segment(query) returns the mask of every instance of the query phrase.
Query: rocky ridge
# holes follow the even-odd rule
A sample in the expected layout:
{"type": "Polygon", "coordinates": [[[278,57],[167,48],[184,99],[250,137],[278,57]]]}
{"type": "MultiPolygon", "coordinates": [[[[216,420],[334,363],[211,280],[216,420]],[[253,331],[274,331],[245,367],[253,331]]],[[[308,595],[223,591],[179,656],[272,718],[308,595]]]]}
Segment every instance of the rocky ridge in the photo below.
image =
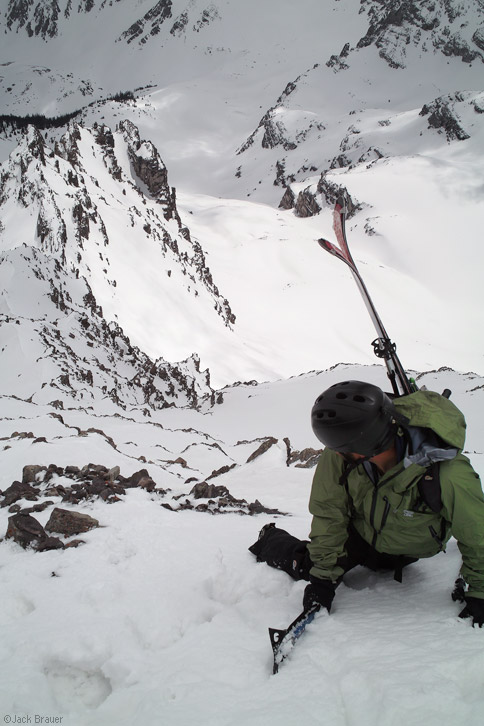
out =
{"type": "Polygon", "coordinates": [[[0,255],[0,278],[5,296],[9,302],[0,306],[0,327],[3,343],[2,358],[12,364],[5,367],[0,388],[4,395],[13,395],[38,403],[49,403],[57,410],[77,404],[90,406],[103,399],[122,410],[140,409],[148,416],[150,411],[174,405],[196,407],[207,397],[215,403],[216,397],[211,387],[208,371],[201,371],[199,358],[195,355],[182,363],[172,364],[161,359],[154,361],[132,344],[121,328],[115,322],[107,322],[87,282],[81,277],[73,279],[59,260],[33,247],[23,246],[0,255]],[[30,297],[25,301],[21,291],[28,291],[30,297]],[[29,302],[36,299],[36,305],[29,309],[29,302]],[[32,317],[37,308],[38,316],[32,317]]]}
{"type": "MultiPolygon", "coordinates": [[[[484,62],[484,56],[482,52],[482,34],[484,26],[484,8],[480,2],[473,3],[451,0],[424,0],[418,3],[411,0],[402,0],[395,2],[388,0],[362,0],[360,12],[365,12],[368,16],[370,24],[366,34],[357,42],[356,49],[374,45],[379,51],[380,57],[393,68],[406,68],[407,46],[419,46],[423,52],[440,52],[449,57],[453,56],[461,58],[464,63],[484,62]],[[477,19],[478,28],[473,25],[477,19]]],[[[345,56],[354,49],[347,48],[345,56]]]]}
{"type": "MultiPolygon", "coordinates": [[[[113,3],[106,0],[81,0],[75,3],[68,0],[63,10],[55,0],[9,0],[5,13],[5,25],[8,30],[14,32],[25,31],[29,37],[39,37],[46,41],[62,35],[63,24],[75,21],[76,15],[91,15],[97,19],[110,10],[113,3]]],[[[187,2],[186,8],[180,13],[174,16],[173,0],[153,0],[153,4],[119,36],[118,40],[129,44],[133,42],[143,45],[160,34],[163,24],[167,24],[169,33],[173,36],[178,36],[190,31],[197,33],[208,24],[219,17],[219,10],[213,2],[201,11],[193,9],[193,3],[187,2]]]]}
{"type": "Polygon", "coordinates": [[[122,121],[114,132],[108,126],[95,124],[90,130],[71,122],[66,133],[50,147],[41,132],[34,127],[29,127],[17,148],[0,168],[0,211],[8,215],[13,205],[18,206],[12,226],[4,225],[0,230],[0,247],[5,249],[19,243],[18,230],[33,227],[30,238],[37,238],[40,249],[46,253],[56,255],[60,262],[71,270],[72,274],[90,277],[95,258],[103,281],[100,286],[115,288],[118,283],[110,272],[110,240],[109,224],[104,218],[113,204],[126,219],[126,228],[133,228],[177,268],[186,279],[185,288],[196,287],[195,294],[208,294],[225,325],[231,325],[235,320],[228,301],[221,296],[214,282],[200,245],[191,239],[189,229],[183,224],[177,211],[175,189],[169,187],[166,167],[153,144],[140,138],[139,131],[131,121],[122,121]],[[102,189],[107,187],[108,199],[102,189]],[[26,226],[20,225],[23,216],[26,226]]]}
{"type": "MultiPolygon", "coordinates": [[[[374,63],[374,49],[378,50],[379,60],[404,77],[409,59],[419,58],[421,63],[438,54],[470,65],[483,62],[484,7],[481,2],[467,3],[450,0],[429,0],[422,3],[405,0],[396,3],[385,0],[363,0],[359,14],[368,16],[369,28],[356,44],[345,43],[340,54],[331,56],[326,62],[317,63],[288,83],[273,105],[262,117],[258,125],[236,152],[240,158],[235,176],[244,180],[255,160],[266,159],[267,174],[274,186],[284,189],[278,206],[293,210],[298,217],[312,216],[333,203],[335,185],[344,188],[342,175],[330,179],[332,172],[344,172],[363,164],[368,168],[379,160],[401,154],[402,118],[408,127],[408,153],[418,153],[421,148],[436,147],[436,141],[426,135],[438,133],[448,143],[469,140],[481,127],[482,92],[454,89],[435,98],[428,97],[422,105],[392,112],[382,111],[379,118],[374,109],[388,99],[383,89],[367,102],[362,99],[352,108],[351,92],[337,99],[341,106],[337,128],[327,119],[333,115],[330,97],[318,102],[319,90],[331,86],[327,78],[328,70],[340,75],[344,88],[344,73],[354,71],[357,64],[374,63]]],[[[387,71],[381,76],[388,79],[388,96],[392,95],[392,85],[399,80],[387,71]]]]}

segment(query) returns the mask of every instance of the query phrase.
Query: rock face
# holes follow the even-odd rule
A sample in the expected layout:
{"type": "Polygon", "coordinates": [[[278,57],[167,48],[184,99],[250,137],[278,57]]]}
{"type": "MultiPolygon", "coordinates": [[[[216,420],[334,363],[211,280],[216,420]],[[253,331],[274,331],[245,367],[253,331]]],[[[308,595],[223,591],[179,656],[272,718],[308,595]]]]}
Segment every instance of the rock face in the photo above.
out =
{"type": "MultiPolygon", "coordinates": [[[[460,61],[474,68],[470,75],[470,87],[475,88],[476,69],[484,62],[484,7],[482,2],[468,3],[456,0],[360,0],[359,15],[368,21],[367,30],[355,44],[345,42],[340,52],[306,70],[288,83],[273,105],[263,115],[257,127],[239,148],[237,176],[250,194],[256,193],[250,171],[256,165],[260,175],[261,161],[267,159],[265,175],[276,186],[283,186],[285,191],[280,203],[281,209],[293,209],[299,217],[317,214],[322,201],[315,190],[314,172],[325,175],[333,171],[352,169],[361,164],[368,166],[383,158],[401,154],[397,127],[401,130],[402,117],[396,114],[394,132],[391,118],[386,117],[383,104],[390,103],[395,90],[403,80],[405,68],[410,75],[417,65],[431,69],[435,58],[441,56],[442,65],[453,59],[454,70],[460,61]],[[369,91],[358,96],[345,91],[344,72],[361,66],[369,91]],[[396,72],[382,69],[382,89],[372,88],[375,77],[369,69],[375,65],[375,49],[382,62],[396,72]],[[333,102],[339,114],[338,125],[326,120],[335,114],[333,102]],[[383,111],[379,120],[371,115],[375,105],[383,111]],[[334,87],[328,78],[328,73],[338,74],[334,87]],[[330,88],[329,97],[321,96],[321,90],[330,88]],[[330,96],[338,86],[343,95],[330,96]]],[[[445,133],[448,141],[466,140],[476,122],[467,125],[460,121],[454,102],[443,95],[441,99],[427,101],[428,129],[445,133]]],[[[416,106],[408,106],[408,154],[419,153],[422,146],[422,124],[411,123],[411,114],[416,114],[426,98],[422,97],[416,106]]],[[[410,93],[407,100],[410,104],[414,101],[410,93]]],[[[476,102],[475,109],[479,113],[480,102],[476,102]]],[[[428,83],[429,95],[433,88],[428,83]]],[[[462,78],[465,71],[459,67],[462,78]]]]}
{"type": "Polygon", "coordinates": [[[122,34],[120,39],[125,40],[128,44],[138,39],[140,43],[146,43],[149,37],[156,35],[160,32],[161,25],[168,19],[172,17],[172,4],[171,0],[159,0],[142,18],[137,21],[126,31],[122,34]]]}
{"type": "Polygon", "coordinates": [[[121,409],[136,407],[147,410],[176,405],[196,407],[206,397],[214,397],[208,371],[201,371],[199,358],[195,355],[181,363],[171,364],[161,359],[154,361],[133,345],[118,325],[106,321],[86,281],[82,279],[72,279],[58,261],[31,247],[24,247],[0,255],[0,280],[5,282],[4,289],[15,299],[15,291],[9,287],[29,289],[32,296],[36,293],[44,311],[49,313],[46,319],[30,317],[33,312],[20,310],[18,315],[0,313],[0,325],[7,341],[3,354],[14,360],[21,350],[37,365],[32,368],[6,370],[0,387],[7,393],[32,398],[35,402],[53,403],[61,410],[77,401],[83,405],[106,399],[121,409]],[[38,379],[34,389],[31,384],[37,375],[38,379]]]}
{"type": "Polygon", "coordinates": [[[56,36],[58,32],[59,6],[56,0],[33,3],[32,0],[9,0],[6,16],[6,23],[9,30],[16,29],[25,28],[29,36],[40,36],[45,40],[56,36]]]}
{"type": "Polygon", "coordinates": [[[177,210],[168,183],[168,175],[166,167],[161,159],[155,146],[149,141],[142,141],[137,127],[131,121],[124,121],[120,123],[119,128],[122,133],[127,144],[127,152],[135,175],[145,186],[149,194],[164,207],[164,216],[166,220],[179,219],[177,210]]]}
{"type": "MultiPolygon", "coordinates": [[[[100,15],[108,23],[109,9],[116,3],[105,0],[72,0],[59,4],[57,0],[9,0],[5,16],[6,25],[9,30],[17,32],[22,29],[31,37],[35,35],[47,41],[62,34],[63,24],[75,21],[76,16],[91,13],[98,23],[100,15]]],[[[181,36],[189,32],[198,33],[219,17],[219,11],[213,2],[201,11],[193,7],[193,3],[187,3],[187,9],[173,19],[173,0],[153,0],[153,6],[122,32],[118,40],[127,44],[136,43],[142,46],[158,36],[166,23],[172,36],[181,36]]]]}
{"type": "MultiPolygon", "coordinates": [[[[367,33],[358,41],[357,48],[362,48],[374,44],[379,50],[380,55],[392,68],[404,68],[406,64],[406,48],[412,45],[421,45],[424,51],[438,50],[447,56],[456,56],[461,58],[463,62],[469,63],[475,61],[484,62],[484,56],[480,51],[479,34],[463,34],[463,28],[475,19],[472,12],[479,12],[479,8],[475,8],[454,0],[400,0],[396,2],[389,0],[375,2],[375,0],[363,0],[362,9],[367,13],[370,23],[367,33]]],[[[484,10],[480,6],[481,17],[484,10]]]]}
{"type": "MultiPolygon", "coordinates": [[[[36,397],[54,389],[50,399],[65,404],[65,395],[78,400],[102,395],[123,408],[131,404],[157,408],[169,405],[196,405],[200,397],[213,394],[207,372],[202,372],[196,355],[178,364],[168,364],[162,359],[152,360],[133,345],[116,320],[107,320],[98,299],[106,300],[115,319],[117,300],[123,304],[136,293],[131,282],[133,270],[123,270],[125,252],[120,248],[119,219],[124,220],[121,229],[132,230],[138,245],[136,274],[153,276],[153,265],[159,266],[157,294],[165,288],[169,301],[177,298],[188,316],[202,305],[217,327],[230,327],[236,322],[228,301],[222,297],[215,283],[200,244],[192,240],[189,229],[182,223],[176,204],[175,190],[169,187],[167,170],[152,142],[141,139],[137,126],[125,120],[114,130],[96,123],[90,130],[72,122],[67,132],[52,146],[48,146],[43,134],[35,127],[29,127],[16,150],[0,168],[0,215],[8,221],[0,226],[0,244],[6,251],[1,256],[0,281],[9,299],[8,306],[0,303],[0,324],[16,334],[8,337],[12,346],[25,337],[33,361],[39,362],[47,354],[57,371],[50,369],[51,379],[38,381],[36,397]],[[16,292],[23,286],[29,290],[30,303],[16,292]],[[21,240],[30,237],[35,245],[21,247],[21,240]],[[31,315],[33,298],[42,314],[31,315]],[[113,225],[113,206],[119,222],[113,225]],[[102,189],[110,188],[109,202],[102,189]],[[97,169],[96,178],[85,168],[97,169]],[[93,280],[94,290],[85,280],[93,280]]],[[[13,370],[11,383],[21,395],[22,374],[14,381],[13,370]]],[[[163,309],[156,317],[158,326],[165,315],[163,309]]],[[[51,367],[37,367],[42,375],[51,367]]],[[[5,380],[4,391],[11,393],[5,380]]]]}
{"type": "MultiPolygon", "coordinates": [[[[114,132],[107,126],[95,124],[88,130],[72,122],[68,130],[54,148],[49,148],[39,130],[31,125],[19,146],[0,168],[0,212],[9,211],[16,199],[21,205],[17,213],[26,220],[37,210],[36,226],[32,231],[43,251],[56,256],[63,266],[69,266],[77,275],[91,276],[93,261],[85,244],[98,247],[102,285],[115,288],[118,283],[111,271],[111,229],[107,220],[112,202],[108,204],[102,189],[104,172],[116,185],[113,190],[127,227],[136,228],[136,234],[146,237],[151,245],[161,249],[161,254],[179,268],[190,284],[200,287],[197,294],[209,294],[213,299],[213,306],[227,327],[235,322],[235,318],[226,299],[221,296],[206,262],[205,256],[199,244],[192,241],[189,230],[182,222],[177,210],[175,190],[169,187],[166,168],[152,142],[141,139],[137,127],[129,121],[123,121],[114,132]],[[86,166],[100,166],[98,177],[94,181],[86,172],[86,166]],[[80,143],[90,151],[91,156],[85,159],[80,151],[80,143]],[[165,224],[172,219],[176,224],[176,233],[165,224]],[[156,202],[154,208],[146,207],[146,197],[156,202]],[[128,202],[135,191],[134,205],[128,202]],[[156,212],[159,204],[161,216],[156,212]]],[[[15,243],[17,236],[15,229],[4,225],[0,237],[15,243]]]]}
{"type": "Polygon", "coordinates": [[[462,141],[471,137],[463,128],[457,111],[456,105],[465,102],[465,95],[461,93],[457,93],[444,97],[439,97],[432,102],[423,106],[420,112],[421,116],[427,117],[429,128],[433,128],[445,134],[448,141],[458,140],[462,141]]]}

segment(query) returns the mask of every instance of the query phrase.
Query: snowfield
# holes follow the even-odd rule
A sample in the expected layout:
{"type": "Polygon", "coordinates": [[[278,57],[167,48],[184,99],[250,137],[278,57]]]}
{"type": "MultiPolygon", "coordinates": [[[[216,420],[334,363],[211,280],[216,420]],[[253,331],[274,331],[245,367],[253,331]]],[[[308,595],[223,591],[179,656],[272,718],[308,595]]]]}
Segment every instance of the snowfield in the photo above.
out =
{"type": "MultiPolygon", "coordinates": [[[[78,410],[62,411],[63,423],[46,415],[45,407],[25,404],[20,416],[14,416],[14,401],[2,422],[3,437],[16,429],[46,435],[47,443],[11,438],[2,454],[4,483],[20,477],[24,463],[82,466],[89,461],[120,466],[125,477],[145,466],[165,495],[130,488],[120,502],[108,504],[98,499],[74,507],[55,498],[52,506],[34,516],[45,525],[53,505],[84,512],[98,519],[101,526],[81,536],[85,544],[74,549],[36,553],[5,539],[0,546],[1,700],[3,714],[63,716],[63,724],[188,724],[196,721],[216,726],[262,724],[325,723],[357,726],[422,724],[479,726],[484,708],[484,632],[457,618],[459,607],[450,596],[461,560],[454,540],[445,553],[406,568],[402,585],[394,581],[391,573],[377,574],[360,567],[348,574],[338,590],[331,616],[319,615],[307,630],[274,677],[268,627],[285,628],[301,610],[304,584],[257,562],[247,549],[256,539],[262,525],[271,520],[300,538],[307,537],[311,520],[307,510],[312,470],[286,465],[285,436],[294,449],[318,445],[310,430],[307,411],[318,393],[336,380],[359,378],[386,385],[382,367],[337,366],[334,370],[271,383],[224,389],[224,403],[203,413],[187,409],[167,409],[146,420],[78,410]],[[187,489],[187,473],[203,478],[229,460],[237,466],[212,481],[226,486],[232,495],[286,512],[287,516],[224,514],[170,510],[162,506],[187,489]],[[270,435],[278,442],[249,464],[245,462],[258,443],[237,443],[270,435]],[[118,452],[99,434],[77,437],[73,425],[87,429],[88,422],[115,441],[118,452]],[[191,471],[165,467],[160,459],[174,459],[184,456],[191,471]],[[136,457],[143,456],[159,463],[143,464],[136,457]],[[220,448],[207,449],[215,441],[220,448]]],[[[483,378],[448,371],[424,375],[418,382],[436,390],[453,389],[452,399],[467,414],[469,429],[467,449],[478,472],[484,470],[479,418],[482,407],[483,378]]],[[[6,531],[8,512],[2,508],[0,529],[6,531]]],[[[53,483],[69,483],[60,476],[53,483]]]]}
{"type": "Polygon", "coordinates": [[[311,529],[308,502],[313,470],[300,464],[319,447],[309,424],[313,400],[333,382],[357,378],[390,388],[383,365],[375,365],[370,343],[376,335],[348,268],[317,246],[321,236],[333,241],[331,189],[346,189],[360,208],[346,223],[350,250],[408,374],[433,391],[448,389],[469,423],[465,452],[483,477],[484,346],[482,337],[484,190],[483,0],[341,0],[285,2],[278,0],[140,0],[136,1],[8,0],[0,10],[0,507],[0,722],[103,726],[482,726],[484,720],[484,631],[458,618],[461,606],[450,599],[461,561],[454,539],[444,553],[405,568],[403,582],[359,567],[349,573],[338,590],[331,614],[318,614],[275,675],[268,628],[286,628],[301,611],[304,584],[258,562],[248,550],[264,524],[271,521],[304,540],[311,529]],[[34,506],[33,517],[45,527],[55,507],[92,516],[100,526],[61,541],[84,540],[79,546],[38,552],[4,536],[14,512],[34,506]],[[115,498],[62,499],[75,480],[67,468],[90,464],[120,471],[125,480],[146,469],[145,488],[129,487],[115,498]],[[37,501],[25,498],[5,507],[3,494],[29,465],[61,467],[48,482],[37,472],[37,501]],[[287,193],[296,206],[279,207],[287,193]],[[314,203],[309,217],[301,196],[314,203]]]}

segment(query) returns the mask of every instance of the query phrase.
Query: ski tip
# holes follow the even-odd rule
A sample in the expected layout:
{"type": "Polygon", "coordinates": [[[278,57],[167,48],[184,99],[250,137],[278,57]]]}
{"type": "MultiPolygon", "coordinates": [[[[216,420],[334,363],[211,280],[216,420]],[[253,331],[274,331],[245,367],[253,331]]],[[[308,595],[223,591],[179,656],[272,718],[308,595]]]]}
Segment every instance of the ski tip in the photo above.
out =
{"type": "Polygon", "coordinates": [[[317,240],[319,245],[324,249],[327,251],[332,251],[334,246],[332,243],[327,240],[323,238],[321,238],[317,240]]]}

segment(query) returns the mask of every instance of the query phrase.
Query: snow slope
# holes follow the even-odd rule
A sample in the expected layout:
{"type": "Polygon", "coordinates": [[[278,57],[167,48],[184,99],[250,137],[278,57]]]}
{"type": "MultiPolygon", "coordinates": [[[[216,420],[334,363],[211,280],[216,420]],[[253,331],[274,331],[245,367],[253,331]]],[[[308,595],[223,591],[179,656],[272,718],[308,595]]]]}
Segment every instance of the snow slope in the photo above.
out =
{"type": "Polygon", "coordinates": [[[275,677],[267,627],[286,627],[301,610],[304,584],[256,562],[247,549],[268,520],[305,539],[311,526],[307,506],[313,470],[302,465],[319,448],[309,426],[309,411],[316,396],[334,381],[357,378],[388,386],[383,365],[369,365],[374,331],[349,272],[315,244],[320,236],[332,238],[330,185],[346,188],[362,208],[348,222],[349,245],[405,367],[432,390],[448,389],[468,420],[466,451],[479,474],[484,475],[482,432],[484,353],[481,336],[484,115],[482,73],[484,36],[482,0],[280,2],[180,0],[82,0],[8,0],[1,9],[0,90],[0,368],[0,488],[4,493],[29,464],[58,467],[48,484],[38,475],[39,498],[0,507],[0,538],[15,510],[40,505],[31,515],[45,526],[55,506],[91,515],[100,521],[79,547],[36,552],[5,538],[0,543],[0,716],[6,722],[60,722],[77,726],[147,724],[233,726],[331,723],[337,726],[481,725],[484,708],[484,632],[457,618],[460,607],[449,598],[461,560],[454,540],[445,553],[407,568],[402,585],[358,567],[341,584],[331,615],[317,618],[275,677]],[[154,491],[134,486],[109,503],[97,495],[75,503],[61,495],[74,482],[66,468],[93,464],[120,469],[125,479],[144,469],[157,485],[154,491]],[[302,191],[320,207],[318,215],[301,217],[296,204],[302,191]],[[297,207],[278,208],[288,189],[297,207]],[[24,132],[26,114],[38,125],[24,132]],[[206,483],[211,494],[196,498],[206,483]]]}
{"type": "MultiPolygon", "coordinates": [[[[173,292],[173,281],[159,273],[156,256],[144,253],[135,295],[128,282],[135,271],[126,224],[113,208],[102,210],[119,244],[110,250],[111,274],[119,285],[117,294],[103,284],[103,265],[91,269],[93,292],[109,319],[115,318],[132,341],[154,358],[181,360],[196,352],[218,386],[245,379],[273,379],[347,361],[369,362],[373,332],[349,275],[315,245],[319,236],[331,237],[331,206],[316,190],[322,174],[327,181],[345,188],[363,205],[349,227],[350,245],[390,334],[397,340],[404,365],[419,370],[447,365],[463,371],[483,371],[483,349],[477,330],[483,301],[478,277],[483,261],[479,237],[484,215],[481,191],[483,150],[481,5],[477,2],[406,4],[402,15],[392,13],[392,4],[338,0],[324,5],[307,0],[296,8],[287,3],[253,3],[182,1],[151,3],[147,0],[136,4],[92,2],[75,6],[42,3],[46,24],[30,37],[36,4],[29,4],[23,16],[13,19],[14,2],[6,9],[1,90],[5,112],[13,114],[38,113],[50,116],[82,109],[76,121],[89,128],[105,122],[114,133],[118,123],[128,118],[156,148],[176,189],[181,218],[205,253],[215,283],[236,317],[233,334],[222,328],[209,310],[173,292]],[[288,186],[296,195],[308,188],[322,208],[317,216],[303,219],[277,207],[288,186]],[[159,300],[168,306],[171,325],[159,326],[159,300]],[[120,91],[131,91],[133,98],[122,103],[108,99],[120,91]],[[462,138],[451,136],[445,124],[449,119],[462,130],[462,138]]],[[[82,160],[93,179],[113,193],[113,183],[85,145],[82,160]]],[[[2,133],[3,159],[19,139],[2,133]]],[[[141,250],[147,247],[141,223],[131,230],[141,250]]],[[[65,129],[46,130],[49,146],[65,129]]],[[[118,186],[115,207],[123,203],[118,186]]]]}
{"type": "MultiPolygon", "coordinates": [[[[256,562],[247,549],[264,523],[271,521],[304,539],[311,523],[307,508],[312,470],[286,465],[286,437],[294,450],[317,444],[310,430],[307,412],[316,395],[333,381],[356,376],[385,385],[383,369],[338,366],[333,370],[257,386],[237,386],[224,390],[224,403],[206,412],[167,408],[144,420],[137,413],[109,416],[99,404],[92,411],[72,408],[53,419],[48,407],[2,398],[1,437],[23,429],[48,439],[44,443],[15,436],[3,442],[2,479],[7,483],[20,476],[24,463],[68,465],[94,462],[120,466],[126,477],[144,465],[166,496],[133,488],[114,505],[97,499],[75,506],[57,501],[35,517],[44,525],[54,505],[89,513],[102,525],[82,537],[86,543],[76,549],[35,553],[6,540],[0,546],[2,656],[0,668],[0,699],[2,714],[57,716],[77,725],[147,723],[187,724],[195,720],[216,725],[274,724],[290,726],[303,717],[307,724],[332,723],[351,726],[464,723],[475,726],[482,722],[484,664],[483,633],[457,618],[459,607],[449,597],[459,566],[459,553],[453,540],[446,553],[407,568],[402,584],[358,567],[339,588],[331,616],[321,616],[311,625],[277,675],[272,677],[272,656],[267,627],[286,627],[300,611],[304,584],[256,562]],[[186,473],[201,479],[228,460],[237,466],[212,481],[226,486],[234,496],[287,512],[287,516],[224,514],[170,510],[160,505],[189,490],[186,473]],[[278,440],[266,453],[247,464],[248,455],[259,443],[236,443],[270,435],[278,440]],[[162,462],[180,455],[186,459],[189,470],[162,462]],[[74,432],[90,425],[99,430],[80,437],[74,432]]],[[[444,371],[425,375],[418,381],[436,390],[451,387],[454,401],[466,413],[469,426],[468,449],[476,469],[484,473],[480,419],[483,379],[444,371]]],[[[2,508],[0,526],[4,531],[8,512],[2,508]]],[[[54,477],[54,484],[68,483],[68,479],[54,477]]]]}

